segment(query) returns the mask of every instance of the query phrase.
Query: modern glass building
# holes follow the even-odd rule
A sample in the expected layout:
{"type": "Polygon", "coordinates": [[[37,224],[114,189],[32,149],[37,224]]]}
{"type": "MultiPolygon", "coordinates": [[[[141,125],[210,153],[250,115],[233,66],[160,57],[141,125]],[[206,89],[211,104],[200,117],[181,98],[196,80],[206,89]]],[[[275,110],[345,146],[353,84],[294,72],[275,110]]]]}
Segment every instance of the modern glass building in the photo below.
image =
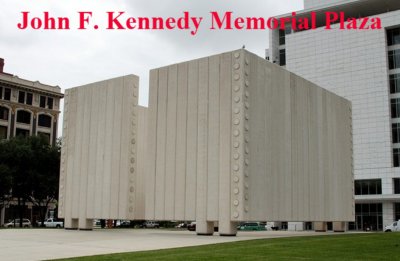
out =
{"type": "MultiPolygon", "coordinates": [[[[356,218],[355,222],[348,223],[348,230],[382,230],[384,226],[400,218],[400,0],[332,0],[326,1],[304,0],[305,9],[297,12],[297,17],[310,17],[312,12],[317,12],[317,30],[295,31],[291,29],[270,31],[269,46],[267,53],[267,59],[331,91],[352,101],[353,123],[353,143],[354,183],[355,203],[354,210],[356,218]],[[380,17],[383,30],[339,30],[340,23],[333,25],[332,30],[325,30],[325,16],[321,15],[328,11],[344,12],[347,17],[380,17]]],[[[303,222],[288,224],[288,228],[305,229],[310,226],[303,222]]],[[[279,17],[291,17],[291,13],[279,17]]]]}

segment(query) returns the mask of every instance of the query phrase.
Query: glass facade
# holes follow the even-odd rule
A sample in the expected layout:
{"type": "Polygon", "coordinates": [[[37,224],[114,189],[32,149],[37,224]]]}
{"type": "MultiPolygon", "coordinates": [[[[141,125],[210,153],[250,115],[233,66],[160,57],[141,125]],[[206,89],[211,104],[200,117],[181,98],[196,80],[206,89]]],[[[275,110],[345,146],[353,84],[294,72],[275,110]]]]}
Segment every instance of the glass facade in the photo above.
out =
{"type": "Polygon", "coordinates": [[[372,179],[370,180],[355,180],[355,195],[375,195],[382,194],[382,190],[381,179],[372,179]]]}
{"type": "Polygon", "coordinates": [[[393,123],[392,126],[392,142],[395,143],[399,143],[400,141],[400,123],[393,123]]]}
{"type": "Polygon", "coordinates": [[[387,30],[387,40],[388,46],[390,46],[400,44],[400,28],[393,28],[395,29],[391,29],[387,30]]]}
{"type": "MultiPolygon", "coordinates": [[[[286,53],[285,49],[281,49],[280,51],[279,49],[280,64],[281,66],[285,66],[286,64],[286,53]]],[[[400,98],[399,100],[399,114],[400,112],[400,98]]]]}
{"type": "Polygon", "coordinates": [[[382,230],[383,228],[382,208],[382,204],[380,203],[369,203],[364,204],[356,204],[355,206],[356,222],[351,225],[349,225],[349,228],[353,227],[356,230],[362,230],[367,231],[374,230],[372,231],[382,230]]]}
{"type": "Polygon", "coordinates": [[[400,68],[400,49],[396,50],[392,50],[388,52],[389,64],[389,69],[391,70],[400,68]]]}
{"type": "Polygon", "coordinates": [[[398,221],[399,219],[400,221],[400,203],[394,203],[394,220],[398,221]]]}
{"type": "Polygon", "coordinates": [[[393,193],[396,194],[400,194],[400,178],[393,178],[393,193]]]}
{"type": "Polygon", "coordinates": [[[400,149],[396,148],[394,148],[393,151],[393,166],[395,167],[399,167],[400,165],[400,149]]]}
{"type": "Polygon", "coordinates": [[[399,93],[400,91],[400,74],[393,74],[389,76],[390,88],[390,93],[392,94],[399,93]]]}
{"type": "Polygon", "coordinates": [[[400,116],[400,98],[393,98],[395,99],[391,99],[391,117],[394,118],[399,118],[400,116]]]}
{"type": "Polygon", "coordinates": [[[283,30],[279,30],[279,45],[285,45],[285,31],[283,30]]]}

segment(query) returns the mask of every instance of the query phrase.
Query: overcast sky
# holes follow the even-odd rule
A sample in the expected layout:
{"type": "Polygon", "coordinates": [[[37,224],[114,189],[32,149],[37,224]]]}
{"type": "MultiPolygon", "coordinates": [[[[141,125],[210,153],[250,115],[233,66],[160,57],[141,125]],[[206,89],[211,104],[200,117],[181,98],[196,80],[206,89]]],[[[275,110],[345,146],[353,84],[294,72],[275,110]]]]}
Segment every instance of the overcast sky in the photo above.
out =
{"type": "Polygon", "coordinates": [[[1,11],[0,22],[0,57],[5,59],[5,71],[26,79],[39,81],[46,84],[59,86],[64,89],[128,74],[137,74],[140,78],[140,105],[147,105],[148,93],[148,73],[150,69],[241,48],[245,44],[246,49],[263,57],[268,46],[268,31],[210,31],[209,11],[227,12],[232,11],[235,16],[269,17],[303,9],[303,1],[285,0],[139,0],[112,0],[107,1],[87,0],[0,0],[1,11]],[[105,29],[107,20],[106,11],[126,11],[126,17],[181,17],[186,10],[193,16],[205,18],[196,36],[192,36],[188,31],[140,31],[136,30],[110,31],[105,29]],[[71,22],[71,30],[63,31],[21,30],[16,27],[22,18],[22,11],[30,11],[32,16],[43,16],[44,10],[57,17],[69,17],[71,22]],[[93,11],[93,21],[100,26],[100,30],[77,30],[78,22],[77,11],[93,11]]]}

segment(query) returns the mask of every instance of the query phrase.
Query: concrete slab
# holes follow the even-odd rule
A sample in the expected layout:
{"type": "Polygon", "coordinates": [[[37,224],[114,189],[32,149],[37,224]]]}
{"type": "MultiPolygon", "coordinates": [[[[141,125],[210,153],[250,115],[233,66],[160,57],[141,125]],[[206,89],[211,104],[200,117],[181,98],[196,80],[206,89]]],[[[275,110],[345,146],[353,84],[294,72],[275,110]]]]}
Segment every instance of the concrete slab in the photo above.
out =
{"type": "MultiPolygon", "coordinates": [[[[0,229],[0,260],[7,261],[41,260],[95,255],[115,253],[129,252],[193,246],[257,239],[268,238],[303,236],[322,235],[321,233],[307,232],[269,231],[245,232],[239,232],[237,237],[220,237],[216,232],[214,236],[196,236],[196,232],[184,231],[176,231],[160,229],[95,229],[92,231],[69,231],[58,229],[0,229]]],[[[334,233],[322,233],[325,235],[334,233]]]]}

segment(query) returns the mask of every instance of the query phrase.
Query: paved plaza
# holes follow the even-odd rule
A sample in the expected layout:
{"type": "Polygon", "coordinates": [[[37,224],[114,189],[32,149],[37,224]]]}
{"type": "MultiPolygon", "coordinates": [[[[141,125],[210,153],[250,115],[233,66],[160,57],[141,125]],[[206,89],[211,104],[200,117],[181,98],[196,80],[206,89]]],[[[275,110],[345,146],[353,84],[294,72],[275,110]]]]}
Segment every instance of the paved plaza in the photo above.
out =
{"type": "Polygon", "coordinates": [[[178,231],[159,229],[95,229],[92,231],[69,231],[61,229],[0,229],[0,260],[4,261],[13,260],[23,261],[26,260],[41,260],[85,256],[104,254],[128,252],[162,249],[212,244],[256,239],[269,238],[301,236],[323,235],[334,234],[332,233],[299,232],[273,231],[239,232],[237,237],[220,237],[216,232],[214,236],[198,236],[193,232],[183,230],[178,231]]]}

